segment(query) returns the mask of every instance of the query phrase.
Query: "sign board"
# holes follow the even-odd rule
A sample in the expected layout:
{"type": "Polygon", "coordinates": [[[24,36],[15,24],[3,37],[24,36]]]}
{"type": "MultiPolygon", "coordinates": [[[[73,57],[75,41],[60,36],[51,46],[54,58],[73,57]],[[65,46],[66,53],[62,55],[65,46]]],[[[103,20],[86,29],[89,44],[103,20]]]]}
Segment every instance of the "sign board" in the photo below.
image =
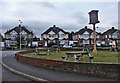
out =
{"type": "Polygon", "coordinates": [[[98,10],[91,10],[93,11],[89,12],[90,22],[89,24],[94,24],[99,23],[98,18],[98,10]]]}

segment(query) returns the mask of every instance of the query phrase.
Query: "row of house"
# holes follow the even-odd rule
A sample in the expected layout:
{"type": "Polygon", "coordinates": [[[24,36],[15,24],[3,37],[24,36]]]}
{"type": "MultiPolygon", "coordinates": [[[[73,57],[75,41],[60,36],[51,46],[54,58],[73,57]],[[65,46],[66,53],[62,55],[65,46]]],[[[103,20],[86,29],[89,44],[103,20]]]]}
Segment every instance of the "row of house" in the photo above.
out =
{"type": "MultiPolygon", "coordinates": [[[[19,25],[19,26],[14,27],[14,28],[9,30],[4,33],[5,37],[4,40],[6,48],[8,45],[8,47],[10,46],[15,47],[19,47],[21,43],[22,48],[23,47],[26,47],[31,46],[34,41],[34,44],[38,42],[39,45],[38,45],[36,46],[48,46],[49,44],[66,45],[85,46],[83,45],[93,45],[93,41],[94,37],[93,34],[93,30],[89,28],[86,26],[78,31],[76,32],[70,32],[72,33],[64,31],[63,29],[58,27],[55,25],[54,25],[41,34],[41,41],[39,38],[35,38],[34,34],[32,33],[34,32],[28,29],[24,26],[19,25]]],[[[116,29],[113,27],[111,28],[106,31],[102,33],[100,33],[96,32],[97,38],[97,46],[108,46],[110,45],[112,41],[116,41],[117,45],[118,44],[120,43],[120,30],[116,29]]]]}
{"type": "MultiPolygon", "coordinates": [[[[60,28],[55,26],[54,24],[53,27],[51,27],[41,34],[42,41],[43,39],[46,43],[46,45],[50,43],[51,42],[53,42],[57,44],[68,44],[66,45],[76,44],[76,46],[92,45],[93,45],[94,36],[93,34],[93,30],[89,28],[86,27],[88,26],[86,26],[78,31],[74,33],[74,32],[71,33],[67,32],[60,28]]],[[[96,32],[97,38],[97,46],[107,46],[111,45],[112,41],[115,41],[117,44],[120,43],[120,32],[119,30],[114,28],[113,26],[112,28],[102,33],[96,32]]]]}

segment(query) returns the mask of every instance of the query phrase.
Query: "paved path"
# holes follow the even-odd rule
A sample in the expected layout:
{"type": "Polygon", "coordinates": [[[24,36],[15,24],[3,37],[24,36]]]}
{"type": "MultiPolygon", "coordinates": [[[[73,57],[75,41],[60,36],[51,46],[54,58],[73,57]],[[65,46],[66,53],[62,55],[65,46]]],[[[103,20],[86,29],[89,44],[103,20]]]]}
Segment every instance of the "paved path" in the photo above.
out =
{"type": "Polygon", "coordinates": [[[28,74],[32,75],[36,77],[37,77],[51,81],[114,81],[111,79],[99,78],[88,76],[78,74],[74,73],[70,73],[60,72],[48,69],[41,68],[33,66],[23,63],[16,61],[14,57],[14,54],[11,55],[6,57],[3,57],[3,63],[4,63],[10,67],[15,69],[15,70],[28,74]]]}

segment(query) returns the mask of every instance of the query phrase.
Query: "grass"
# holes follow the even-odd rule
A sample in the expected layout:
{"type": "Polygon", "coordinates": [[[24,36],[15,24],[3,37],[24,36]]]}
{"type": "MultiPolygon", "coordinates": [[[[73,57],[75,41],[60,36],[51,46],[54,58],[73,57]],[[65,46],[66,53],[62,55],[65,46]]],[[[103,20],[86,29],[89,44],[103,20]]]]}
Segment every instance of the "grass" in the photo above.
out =
{"type": "MultiPolygon", "coordinates": [[[[94,56],[93,63],[94,62],[103,62],[114,63],[118,63],[118,52],[112,52],[105,50],[107,51],[103,51],[99,50],[97,54],[98,55],[94,55],[93,52],[90,52],[91,55],[94,56]]],[[[62,60],[62,58],[60,57],[67,56],[66,52],[68,51],[59,51],[61,52],[56,52],[52,54],[48,55],[47,56],[47,52],[40,52],[40,54],[38,55],[35,53],[30,53],[23,55],[26,56],[37,58],[45,58],[53,60],[62,60]]],[[[83,57],[82,60],[82,62],[89,62],[89,61],[88,57],[83,57]]],[[[74,61],[74,58],[69,58],[68,62],[69,61],[74,61]]]]}
{"type": "MultiPolygon", "coordinates": [[[[114,63],[118,63],[118,52],[114,52],[106,51],[98,51],[98,54],[95,56],[94,57],[93,61],[96,62],[105,62],[114,63]]],[[[93,54],[93,53],[94,52],[90,53],[93,54]]]]}

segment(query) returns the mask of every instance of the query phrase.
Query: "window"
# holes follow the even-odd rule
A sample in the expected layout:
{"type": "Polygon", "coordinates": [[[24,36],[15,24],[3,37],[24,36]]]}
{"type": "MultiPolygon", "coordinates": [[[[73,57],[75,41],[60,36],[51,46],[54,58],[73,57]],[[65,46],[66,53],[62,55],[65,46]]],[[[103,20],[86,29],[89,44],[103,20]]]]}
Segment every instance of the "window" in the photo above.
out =
{"type": "Polygon", "coordinates": [[[111,38],[111,35],[109,35],[109,38],[111,38]]]}
{"type": "Polygon", "coordinates": [[[61,38],[64,38],[64,34],[59,34],[60,39],[61,38]]]}
{"type": "Polygon", "coordinates": [[[100,38],[99,34],[98,36],[97,34],[97,38],[100,38]]]}
{"type": "Polygon", "coordinates": [[[27,37],[25,34],[22,34],[21,36],[25,41],[27,37]]]}
{"type": "Polygon", "coordinates": [[[68,40],[60,40],[60,44],[67,45],[68,45],[68,40]]]}
{"type": "Polygon", "coordinates": [[[94,38],[94,36],[95,35],[91,34],[91,38],[94,38]]]}
{"type": "Polygon", "coordinates": [[[56,36],[56,34],[48,34],[49,36],[49,38],[55,38],[56,36]]]}
{"type": "Polygon", "coordinates": [[[52,36],[52,34],[49,34],[50,39],[52,36]]]}
{"type": "Polygon", "coordinates": [[[14,40],[15,40],[16,36],[15,34],[11,34],[11,39],[14,40]]]}
{"type": "Polygon", "coordinates": [[[89,35],[87,34],[83,34],[83,36],[81,37],[85,38],[89,38],[89,35]]]}
{"type": "Polygon", "coordinates": [[[83,44],[89,44],[89,40],[83,40],[83,44]]]}
{"type": "Polygon", "coordinates": [[[108,38],[106,34],[105,37],[106,38],[108,38]]]}
{"type": "Polygon", "coordinates": [[[113,34],[112,37],[113,38],[117,38],[117,34],[113,34]]]}

